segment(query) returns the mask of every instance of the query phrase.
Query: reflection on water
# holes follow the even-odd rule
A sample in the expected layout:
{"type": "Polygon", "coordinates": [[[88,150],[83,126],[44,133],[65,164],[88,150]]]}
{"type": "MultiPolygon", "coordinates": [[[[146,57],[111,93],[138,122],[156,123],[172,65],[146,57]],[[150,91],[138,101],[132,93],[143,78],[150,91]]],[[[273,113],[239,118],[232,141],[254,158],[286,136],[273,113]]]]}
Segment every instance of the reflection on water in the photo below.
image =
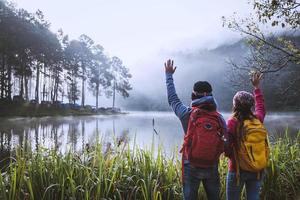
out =
{"type": "MultiPolygon", "coordinates": [[[[126,115],[112,116],[89,116],[67,117],[20,118],[8,119],[0,119],[0,137],[1,157],[17,145],[34,150],[42,146],[48,148],[54,148],[63,152],[70,149],[76,151],[80,151],[88,144],[92,144],[98,140],[103,140],[105,145],[109,145],[116,138],[121,137],[123,141],[128,139],[131,144],[135,141],[138,145],[143,147],[152,145],[152,141],[162,144],[166,150],[174,150],[174,147],[181,144],[183,137],[183,132],[179,120],[175,117],[173,113],[167,112],[134,112],[126,115]],[[157,133],[154,133],[154,127],[157,133]]],[[[300,130],[300,113],[272,113],[267,116],[265,123],[271,135],[277,135],[284,132],[287,127],[289,130],[289,134],[294,135],[300,130]]],[[[229,113],[224,113],[225,118],[229,117],[229,113]]]]}

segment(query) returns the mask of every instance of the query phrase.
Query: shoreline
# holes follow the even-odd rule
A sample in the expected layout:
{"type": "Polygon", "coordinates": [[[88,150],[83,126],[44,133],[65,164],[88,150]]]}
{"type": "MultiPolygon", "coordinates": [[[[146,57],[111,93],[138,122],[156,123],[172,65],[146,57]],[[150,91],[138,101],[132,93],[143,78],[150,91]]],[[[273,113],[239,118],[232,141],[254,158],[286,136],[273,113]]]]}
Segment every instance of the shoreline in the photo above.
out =
{"type": "MultiPolygon", "coordinates": [[[[51,117],[57,117],[78,116],[87,116],[100,115],[104,116],[123,115],[141,113],[157,113],[170,114],[174,115],[172,111],[138,111],[134,110],[134,111],[130,110],[122,111],[113,111],[115,112],[105,111],[93,112],[85,110],[81,110],[63,109],[62,110],[54,109],[49,110],[45,111],[45,110],[41,112],[36,110],[31,110],[30,113],[26,112],[27,113],[16,111],[4,111],[0,107],[0,119],[11,118],[30,118],[51,117]]],[[[287,115],[300,114],[300,111],[269,111],[266,116],[279,115],[277,116],[287,115]]],[[[222,111],[220,112],[224,115],[230,115],[230,111],[222,111]]]]}
{"type": "Polygon", "coordinates": [[[71,113],[67,113],[61,114],[63,113],[55,114],[48,115],[48,114],[29,115],[0,115],[0,120],[3,119],[20,118],[36,118],[53,117],[65,117],[88,116],[93,116],[97,115],[106,116],[123,115],[129,114],[129,112],[125,112],[109,113],[104,112],[94,113],[79,113],[69,112],[71,113]]]}
{"type": "Polygon", "coordinates": [[[124,112],[117,108],[100,108],[97,110],[93,108],[90,106],[83,107],[79,107],[75,109],[69,108],[63,108],[55,106],[31,105],[16,105],[10,104],[12,105],[1,105],[0,108],[0,119],[7,118],[14,118],[19,117],[24,118],[28,117],[31,118],[37,117],[35,118],[42,117],[55,117],[78,116],[82,116],[103,115],[121,115],[128,114],[128,112],[124,112]]]}

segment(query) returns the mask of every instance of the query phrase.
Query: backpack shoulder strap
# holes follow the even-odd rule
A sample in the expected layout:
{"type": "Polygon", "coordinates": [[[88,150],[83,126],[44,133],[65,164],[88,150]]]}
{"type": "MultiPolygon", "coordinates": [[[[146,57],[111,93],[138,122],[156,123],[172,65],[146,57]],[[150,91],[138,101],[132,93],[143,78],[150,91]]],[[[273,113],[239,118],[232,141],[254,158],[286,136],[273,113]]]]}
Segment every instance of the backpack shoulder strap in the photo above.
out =
{"type": "Polygon", "coordinates": [[[192,107],[192,110],[190,114],[189,124],[190,122],[194,123],[197,119],[199,117],[203,114],[207,112],[207,111],[204,110],[199,107],[192,107]]]}
{"type": "Polygon", "coordinates": [[[216,116],[218,119],[218,120],[220,127],[220,131],[221,135],[218,135],[222,137],[224,136],[226,131],[227,131],[226,124],[226,123],[223,117],[218,111],[214,111],[216,116]]]}

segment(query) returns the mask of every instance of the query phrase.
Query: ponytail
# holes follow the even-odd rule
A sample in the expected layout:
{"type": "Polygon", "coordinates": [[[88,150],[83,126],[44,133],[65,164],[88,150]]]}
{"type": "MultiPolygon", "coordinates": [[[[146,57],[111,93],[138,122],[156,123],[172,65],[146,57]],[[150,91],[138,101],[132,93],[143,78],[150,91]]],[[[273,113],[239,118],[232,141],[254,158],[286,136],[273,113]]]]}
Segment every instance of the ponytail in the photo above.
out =
{"type": "Polygon", "coordinates": [[[244,122],[245,120],[250,119],[256,118],[251,109],[251,106],[247,105],[243,105],[238,102],[233,106],[233,117],[237,119],[238,123],[237,122],[236,132],[235,137],[236,135],[236,141],[235,139],[236,146],[239,150],[240,146],[240,145],[244,137],[244,128],[243,130],[244,122]]]}

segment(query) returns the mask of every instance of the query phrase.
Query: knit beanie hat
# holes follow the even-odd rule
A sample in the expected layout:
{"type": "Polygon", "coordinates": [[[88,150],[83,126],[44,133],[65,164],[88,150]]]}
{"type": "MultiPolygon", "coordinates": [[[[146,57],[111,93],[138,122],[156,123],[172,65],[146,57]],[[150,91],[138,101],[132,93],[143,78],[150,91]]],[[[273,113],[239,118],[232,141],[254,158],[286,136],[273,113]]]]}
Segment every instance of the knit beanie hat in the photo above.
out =
{"type": "Polygon", "coordinates": [[[239,91],[234,95],[233,100],[233,106],[238,105],[238,104],[242,106],[248,107],[252,108],[250,107],[254,106],[254,98],[252,94],[248,92],[244,91],[239,91]]]}
{"type": "Polygon", "coordinates": [[[193,93],[194,91],[195,95],[199,96],[197,95],[204,95],[202,94],[207,93],[207,95],[211,95],[212,89],[211,85],[206,81],[199,81],[195,83],[193,87],[193,93]]]}

